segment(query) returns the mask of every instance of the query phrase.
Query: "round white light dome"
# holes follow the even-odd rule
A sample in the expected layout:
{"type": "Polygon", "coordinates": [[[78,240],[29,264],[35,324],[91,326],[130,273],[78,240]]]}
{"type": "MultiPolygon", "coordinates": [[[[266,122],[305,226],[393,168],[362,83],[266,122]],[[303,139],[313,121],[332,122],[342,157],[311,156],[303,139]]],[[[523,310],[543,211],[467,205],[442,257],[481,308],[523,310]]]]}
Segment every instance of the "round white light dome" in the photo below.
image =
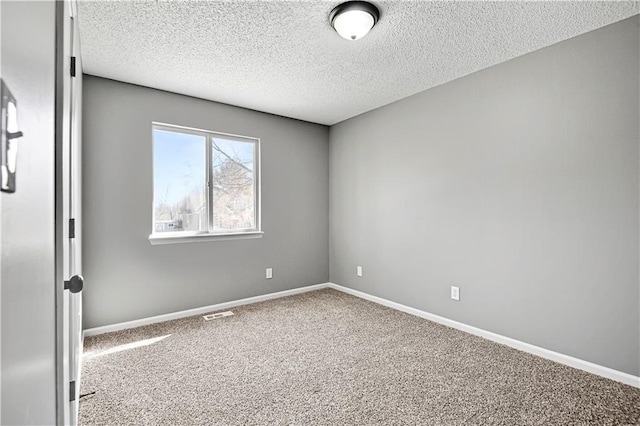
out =
{"type": "Polygon", "coordinates": [[[347,11],[337,16],[333,22],[333,26],[340,36],[346,39],[352,40],[356,40],[366,35],[374,25],[374,19],[372,15],[367,12],[360,10],[350,10],[352,11],[347,11]]]}
{"type": "Polygon", "coordinates": [[[373,27],[376,24],[379,17],[379,10],[373,4],[363,1],[349,1],[338,6],[330,13],[330,23],[339,35],[348,40],[356,40],[365,36],[373,27]]]}

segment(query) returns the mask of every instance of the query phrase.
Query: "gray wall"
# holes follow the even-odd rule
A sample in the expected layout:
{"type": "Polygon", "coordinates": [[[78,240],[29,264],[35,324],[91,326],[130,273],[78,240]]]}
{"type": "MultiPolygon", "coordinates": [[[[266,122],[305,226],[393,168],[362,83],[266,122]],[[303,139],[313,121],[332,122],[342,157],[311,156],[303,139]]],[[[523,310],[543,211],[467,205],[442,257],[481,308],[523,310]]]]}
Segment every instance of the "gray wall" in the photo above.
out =
{"type": "Polygon", "coordinates": [[[84,329],[224,302],[328,281],[328,195],[328,131],[327,127],[90,76],[84,80],[83,133],[83,201],[84,223],[83,271],[85,279],[84,302],[84,329]],[[152,121],[169,123],[261,138],[262,162],[262,220],[264,235],[262,239],[238,240],[152,246],[147,240],[152,228],[152,121]],[[266,267],[273,267],[274,279],[265,280],[266,267]]]}
{"type": "Polygon", "coordinates": [[[639,21],[638,16],[437,87],[333,126],[330,131],[330,277],[333,282],[559,352],[635,375],[640,374],[639,334],[639,21]],[[462,288],[459,303],[449,298],[450,284],[462,288]],[[356,265],[363,265],[363,278],[356,277],[356,265]]]}
{"type": "Polygon", "coordinates": [[[19,140],[17,172],[17,190],[14,194],[0,193],[2,209],[1,262],[1,414],[0,423],[8,425],[43,425],[56,423],[56,351],[54,211],[55,155],[54,137],[55,51],[55,27],[56,19],[54,2],[0,2],[2,37],[1,53],[2,63],[2,76],[17,100],[19,125],[25,136],[19,140]]]}

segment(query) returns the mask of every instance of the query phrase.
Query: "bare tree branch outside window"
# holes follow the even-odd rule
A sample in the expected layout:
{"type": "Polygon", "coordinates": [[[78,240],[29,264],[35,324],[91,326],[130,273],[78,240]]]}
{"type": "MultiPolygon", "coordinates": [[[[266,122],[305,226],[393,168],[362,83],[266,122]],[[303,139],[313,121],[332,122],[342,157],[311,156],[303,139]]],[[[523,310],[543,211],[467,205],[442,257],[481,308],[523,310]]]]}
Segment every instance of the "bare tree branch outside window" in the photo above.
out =
{"type": "Polygon", "coordinates": [[[208,138],[204,135],[182,134],[177,131],[166,131],[154,128],[154,232],[181,232],[185,231],[206,232],[230,232],[236,230],[250,230],[256,228],[256,193],[254,169],[255,140],[239,141],[215,136],[208,138]],[[211,180],[207,189],[206,180],[206,163],[211,169],[211,180]],[[207,139],[209,139],[211,156],[208,160],[204,156],[207,139]],[[212,223],[208,225],[209,215],[207,211],[211,211],[212,223]]]}

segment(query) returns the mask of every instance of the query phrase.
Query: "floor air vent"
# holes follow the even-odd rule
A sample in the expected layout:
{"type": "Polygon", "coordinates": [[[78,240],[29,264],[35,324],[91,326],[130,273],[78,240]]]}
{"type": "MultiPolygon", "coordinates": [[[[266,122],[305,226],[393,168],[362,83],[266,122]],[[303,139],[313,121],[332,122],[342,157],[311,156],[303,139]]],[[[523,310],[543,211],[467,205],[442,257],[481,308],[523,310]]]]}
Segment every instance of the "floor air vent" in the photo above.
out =
{"type": "Polygon", "coordinates": [[[221,312],[212,314],[204,315],[203,318],[207,321],[208,321],[224,317],[231,316],[233,315],[233,312],[229,311],[225,311],[227,312],[221,312]]]}

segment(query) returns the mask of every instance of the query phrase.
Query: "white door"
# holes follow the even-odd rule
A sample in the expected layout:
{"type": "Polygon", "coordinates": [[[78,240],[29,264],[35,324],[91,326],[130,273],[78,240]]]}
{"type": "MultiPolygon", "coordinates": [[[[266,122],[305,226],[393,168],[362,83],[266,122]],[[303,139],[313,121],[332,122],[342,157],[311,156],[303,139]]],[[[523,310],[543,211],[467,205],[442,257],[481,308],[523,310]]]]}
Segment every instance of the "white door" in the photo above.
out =
{"type": "Polygon", "coordinates": [[[57,305],[59,338],[58,342],[59,372],[59,422],[68,425],[77,425],[80,378],[80,367],[82,344],[81,335],[82,295],[83,279],[81,275],[81,145],[80,141],[81,89],[81,69],[79,58],[78,34],[74,4],[65,1],[57,3],[58,27],[58,59],[57,98],[56,197],[58,205],[56,216],[58,239],[57,251],[58,267],[63,277],[63,287],[60,299],[57,305]]]}

